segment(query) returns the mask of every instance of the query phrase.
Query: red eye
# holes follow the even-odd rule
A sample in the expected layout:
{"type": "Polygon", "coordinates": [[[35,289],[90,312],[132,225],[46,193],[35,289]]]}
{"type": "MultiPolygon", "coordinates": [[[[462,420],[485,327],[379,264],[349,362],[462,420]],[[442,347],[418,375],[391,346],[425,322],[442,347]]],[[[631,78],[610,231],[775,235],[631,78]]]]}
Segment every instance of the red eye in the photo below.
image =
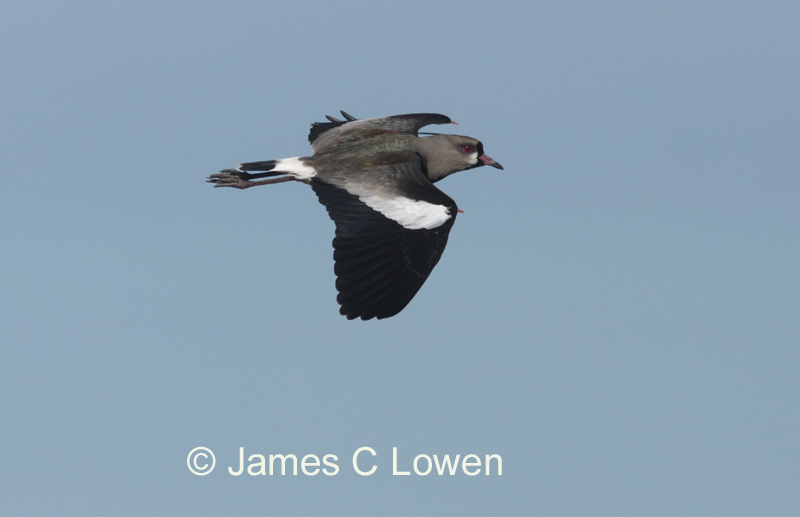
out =
{"type": "Polygon", "coordinates": [[[474,151],[474,147],[470,145],[464,145],[462,148],[465,154],[470,154],[474,151]]]}

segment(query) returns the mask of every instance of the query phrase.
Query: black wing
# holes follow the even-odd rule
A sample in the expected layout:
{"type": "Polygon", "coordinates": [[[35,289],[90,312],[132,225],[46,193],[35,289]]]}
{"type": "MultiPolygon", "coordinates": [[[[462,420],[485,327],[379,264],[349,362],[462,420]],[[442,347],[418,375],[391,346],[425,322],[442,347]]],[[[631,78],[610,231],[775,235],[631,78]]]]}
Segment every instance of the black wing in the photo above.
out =
{"type": "Polygon", "coordinates": [[[452,200],[433,186],[428,197],[434,192],[440,194],[439,199],[448,206],[451,217],[438,227],[431,229],[407,229],[397,222],[370,208],[355,195],[344,189],[314,178],[311,185],[336,225],[336,236],[333,242],[338,302],[341,306],[340,313],[350,319],[360,318],[364,320],[388,318],[397,314],[407,305],[419,290],[442,255],[458,209],[452,200]]]}
{"type": "Polygon", "coordinates": [[[342,110],[342,114],[346,120],[339,120],[333,117],[327,116],[330,122],[317,122],[312,124],[308,137],[309,143],[313,145],[319,137],[331,130],[348,124],[348,129],[352,129],[358,132],[372,132],[379,130],[418,135],[419,129],[430,124],[447,124],[452,123],[451,119],[445,115],[428,113],[398,115],[380,118],[364,119],[356,119],[342,110]]]}
{"type": "Polygon", "coordinates": [[[327,114],[326,117],[330,122],[316,122],[312,123],[308,138],[310,144],[313,144],[319,136],[330,130],[348,123],[349,122],[359,120],[345,112],[341,111],[346,120],[340,120],[327,114]]]}

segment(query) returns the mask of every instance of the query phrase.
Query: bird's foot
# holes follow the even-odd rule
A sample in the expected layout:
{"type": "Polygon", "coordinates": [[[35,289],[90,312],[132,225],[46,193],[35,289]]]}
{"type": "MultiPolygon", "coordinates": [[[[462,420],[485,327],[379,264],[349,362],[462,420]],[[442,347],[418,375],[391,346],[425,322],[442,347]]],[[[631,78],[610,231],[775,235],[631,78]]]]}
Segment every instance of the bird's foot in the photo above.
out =
{"type": "Polygon", "coordinates": [[[229,187],[241,189],[244,189],[254,185],[254,182],[248,180],[250,175],[248,173],[234,169],[225,169],[220,171],[220,173],[210,175],[207,182],[214,183],[214,187],[229,187]]]}

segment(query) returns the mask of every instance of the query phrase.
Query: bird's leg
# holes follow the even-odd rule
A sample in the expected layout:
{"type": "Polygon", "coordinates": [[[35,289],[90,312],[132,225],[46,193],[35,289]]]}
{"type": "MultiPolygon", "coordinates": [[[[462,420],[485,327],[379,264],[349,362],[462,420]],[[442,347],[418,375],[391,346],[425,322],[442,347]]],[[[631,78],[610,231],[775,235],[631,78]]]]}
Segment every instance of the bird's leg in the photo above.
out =
{"type": "Polygon", "coordinates": [[[269,184],[280,183],[296,179],[291,176],[285,176],[266,180],[256,181],[251,181],[252,179],[279,175],[283,173],[277,172],[268,172],[252,174],[234,169],[226,169],[217,174],[211,175],[207,181],[215,184],[214,187],[229,187],[243,189],[255,186],[269,184]]]}

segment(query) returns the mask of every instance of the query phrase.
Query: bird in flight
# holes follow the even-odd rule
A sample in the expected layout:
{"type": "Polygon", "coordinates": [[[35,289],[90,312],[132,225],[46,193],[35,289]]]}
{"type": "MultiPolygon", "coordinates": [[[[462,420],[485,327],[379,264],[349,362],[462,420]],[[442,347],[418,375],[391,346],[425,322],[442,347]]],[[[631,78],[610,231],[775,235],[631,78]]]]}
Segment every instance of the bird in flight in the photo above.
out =
{"type": "Polygon", "coordinates": [[[456,124],[448,116],[430,113],[398,115],[379,118],[357,119],[342,110],[344,121],[327,115],[328,122],[313,123],[308,137],[314,155],[239,164],[236,169],[225,169],[207,179],[216,187],[249,188],[253,186],[293,181],[309,184],[337,227],[333,241],[337,296],[341,314],[350,319],[389,318],[401,312],[417,293],[442,255],[451,229],[459,211],[455,202],[433,184],[453,173],[486,165],[503,169],[500,164],[485,154],[482,143],[471,137],[447,134],[419,133],[421,128],[430,124],[456,124]]]}

